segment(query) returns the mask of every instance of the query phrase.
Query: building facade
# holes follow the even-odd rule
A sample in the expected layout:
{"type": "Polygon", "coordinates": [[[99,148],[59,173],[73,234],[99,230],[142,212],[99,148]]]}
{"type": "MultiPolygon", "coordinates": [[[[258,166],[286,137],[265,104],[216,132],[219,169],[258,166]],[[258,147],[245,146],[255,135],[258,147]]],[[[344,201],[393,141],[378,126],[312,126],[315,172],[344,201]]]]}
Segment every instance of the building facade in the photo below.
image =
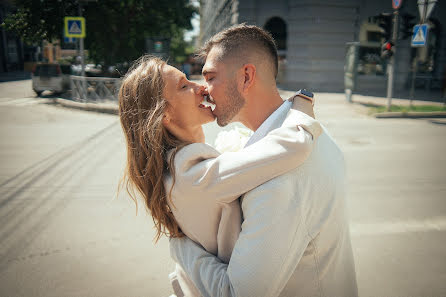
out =
{"type": "MultiPolygon", "coordinates": [[[[346,48],[348,42],[360,42],[357,90],[379,95],[385,94],[386,86],[386,61],[379,56],[382,43],[382,30],[374,17],[381,13],[393,11],[391,0],[277,0],[273,1],[263,0],[201,0],[201,18],[199,44],[202,44],[215,33],[231,25],[242,23],[253,24],[264,28],[271,32],[278,46],[281,66],[278,84],[292,89],[307,88],[316,91],[340,92],[344,90],[344,71],[346,48]]],[[[404,93],[410,85],[414,60],[418,61],[418,69],[416,80],[418,88],[427,84],[430,89],[441,89],[444,85],[444,77],[446,70],[446,1],[438,1],[430,18],[429,47],[417,50],[410,46],[410,38],[403,40],[399,39],[396,45],[395,94],[404,93]]],[[[400,15],[409,14],[415,17],[413,23],[419,22],[417,0],[404,0],[403,6],[400,10],[400,15]]]]}

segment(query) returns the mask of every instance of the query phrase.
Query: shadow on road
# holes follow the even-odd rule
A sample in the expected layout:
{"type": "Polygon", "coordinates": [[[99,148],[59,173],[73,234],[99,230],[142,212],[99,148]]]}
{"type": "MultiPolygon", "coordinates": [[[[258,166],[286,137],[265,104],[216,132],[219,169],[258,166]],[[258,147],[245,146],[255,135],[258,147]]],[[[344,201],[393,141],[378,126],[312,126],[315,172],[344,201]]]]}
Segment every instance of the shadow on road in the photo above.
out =
{"type": "MultiPolygon", "coordinates": [[[[7,192],[2,194],[2,199],[0,203],[0,245],[7,248],[1,252],[0,271],[4,271],[12,261],[19,261],[24,259],[18,258],[25,248],[29,246],[51,221],[51,217],[59,213],[71,201],[61,196],[56,195],[63,190],[66,183],[72,181],[75,177],[77,182],[72,187],[80,186],[91,174],[97,167],[101,165],[116,148],[117,142],[114,146],[104,142],[111,131],[117,126],[117,121],[92,135],[86,139],[61,150],[34,164],[2,183],[0,187],[7,192]],[[26,191],[40,183],[48,184],[49,192],[44,192],[41,197],[33,197],[32,192],[22,195],[26,191]],[[106,153],[97,154],[98,148],[106,148],[106,153]],[[89,169],[79,177],[79,172],[86,167],[89,169]],[[8,188],[13,190],[8,193],[8,188]],[[52,205],[49,201],[55,201],[52,205]],[[14,201],[15,205],[10,204],[14,201]]],[[[33,257],[33,254],[25,257],[33,257]]]]}

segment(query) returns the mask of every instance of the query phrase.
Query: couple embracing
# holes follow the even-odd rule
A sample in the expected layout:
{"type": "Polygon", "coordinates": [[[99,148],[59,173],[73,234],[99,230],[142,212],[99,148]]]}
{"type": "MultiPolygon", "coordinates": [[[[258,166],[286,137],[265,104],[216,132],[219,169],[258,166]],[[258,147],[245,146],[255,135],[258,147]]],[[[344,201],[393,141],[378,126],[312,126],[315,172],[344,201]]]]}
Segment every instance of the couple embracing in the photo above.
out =
{"type": "Polygon", "coordinates": [[[170,238],[170,252],[176,263],[176,271],[170,275],[176,296],[234,296],[241,297],[282,296],[357,296],[356,278],[348,226],[345,210],[345,182],[343,154],[314,116],[312,97],[298,94],[284,101],[277,90],[278,54],[273,38],[261,28],[242,24],[227,29],[213,36],[200,51],[205,62],[202,73],[206,82],[205,86],[187,80],[184,74],[157,58],[145,56],[139,59],[126,75],[119,93],[120,118],[127,143],[126,183],[129,190],[136,189],[143,198],[157,228],[157,239],[164,234],[170,238]],[[205,143],[202,125],[215,120],[221,127],[237,120],[255,132],[241,151],[221,153],[205,143]]]}

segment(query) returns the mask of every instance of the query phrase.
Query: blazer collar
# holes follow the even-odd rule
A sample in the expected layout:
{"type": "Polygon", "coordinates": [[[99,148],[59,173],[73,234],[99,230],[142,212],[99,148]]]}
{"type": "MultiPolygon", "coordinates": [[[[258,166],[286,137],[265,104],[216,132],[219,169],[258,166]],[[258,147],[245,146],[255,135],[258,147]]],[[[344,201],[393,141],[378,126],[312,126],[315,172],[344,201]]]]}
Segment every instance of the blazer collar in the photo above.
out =
{"type": "Polygon", "coordinates": [[[249,139],[245,146],[246,147],[258,141],[267,135],[271,131],[281,126],[286,117],[286,116],[292,105],[292,101],[288,100],[285,100],[282,105],[279,106],[261,125],[249,139]]]}

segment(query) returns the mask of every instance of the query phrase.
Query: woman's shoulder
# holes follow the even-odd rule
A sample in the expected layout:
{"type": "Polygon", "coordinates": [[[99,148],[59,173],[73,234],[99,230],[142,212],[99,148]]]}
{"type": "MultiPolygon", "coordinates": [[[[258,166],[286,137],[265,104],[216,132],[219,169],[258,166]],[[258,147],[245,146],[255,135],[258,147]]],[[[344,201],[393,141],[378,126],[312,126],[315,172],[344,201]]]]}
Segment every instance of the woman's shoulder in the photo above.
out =
{"type": "Polygon", "coordinates": [[[174,159],[174,163],[175,169],[181,170],[186,170],[198,163],[208,159],[215,158],[219,156],[220,152],[210,145],[203,143],[194,143],[185,146],[179,150],[176,154],[174,159]]]}

